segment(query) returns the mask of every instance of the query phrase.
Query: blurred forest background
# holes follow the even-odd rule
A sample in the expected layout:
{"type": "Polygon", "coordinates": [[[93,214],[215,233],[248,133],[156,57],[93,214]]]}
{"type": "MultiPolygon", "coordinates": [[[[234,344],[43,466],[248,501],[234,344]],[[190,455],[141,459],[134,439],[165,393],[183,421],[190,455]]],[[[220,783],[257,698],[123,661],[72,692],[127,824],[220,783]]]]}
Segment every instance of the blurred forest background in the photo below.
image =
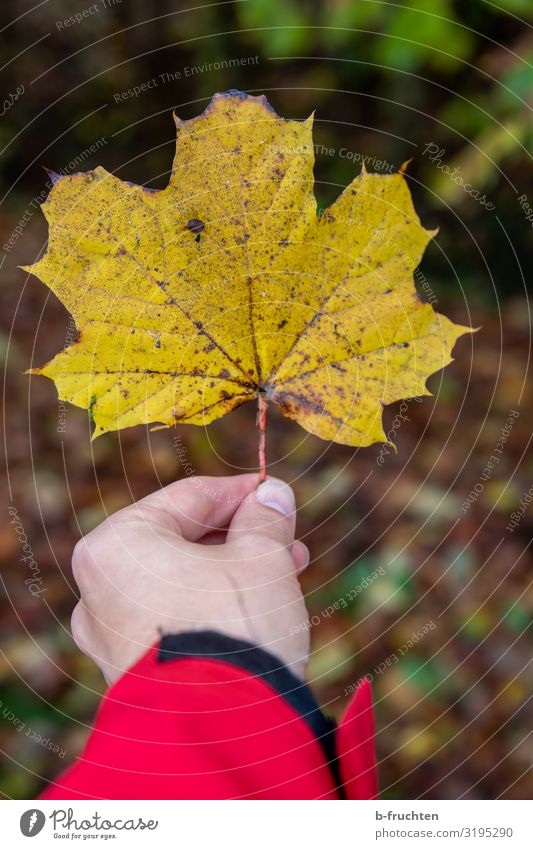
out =
{"type": "Polygon", "coordinates": [[[102,165],[122,178],[154,187],[165,186],[174,150],[173,108],[184,118],[200,113],[214,92],[234,88],[266,96],[281,116],[300,119],[315,111],[316,172],[319,206],[327,206],[359,170],[364,156],[369,170],[396,169],[409,158],[408,178],[424,225],[441,228],[417,275],[418,291],[453,319],[482,329],[457,343],[454,364],[430,380],[435,397],[387,408],[385,416],[398,452],[386,454],[380,445],[358,451],[321,442],[272,411],[269,424],[270,472],[292,482],[300,504],[299,531],[314,559],[303,580],[314,625],[309,679],[324,709],[339,718],[357,679],[373,675],[382,795],[391,798],[531,798],[533,794],[531,533],[533,529],[531,431],[533,396],[527,379],[531,334],[525,258],[532,242],[531,119],[533,39],[531,1],[373,0],[244,0],[197,7],[174,0],[97,0],[92,6],[83,0],[2,0],[0,254],[0,351],[6,374],[4,419],[7,475],[0,518],[1,591],[0,608],[0,790],[5,797],[31,798],[81,750],[104,685],[94,665],[76,650],[68,631],[76,595],[69,560],[75,541],[115,509],[190,472],[220,474],[256,467],[255,409],[249,404],[205,430],[184,426],[151,434],[141,426],[91,442],[87,413],[59,405],[53,384],[22,372],[47,360],[73,336],[67,313],[41,283],[16,267],[34,262],[46,245],[46,225],[38,207],[48,192],[47,167],[65,174],[102,165]],[[10,507],[15,509],[40,574],[39,593],[33,597],[24,582],[28,574],[10,507]],[[498,461],[486,469],[499,444],[498,461]]]}

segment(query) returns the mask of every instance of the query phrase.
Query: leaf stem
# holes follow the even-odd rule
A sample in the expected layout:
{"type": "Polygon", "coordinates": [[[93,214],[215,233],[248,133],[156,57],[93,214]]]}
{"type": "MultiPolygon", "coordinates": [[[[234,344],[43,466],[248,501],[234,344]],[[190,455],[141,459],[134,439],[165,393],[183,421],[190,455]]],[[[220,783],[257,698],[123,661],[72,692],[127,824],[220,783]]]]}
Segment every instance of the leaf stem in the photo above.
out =
{"type": "Polygon", "coordinates": [[[263,392],[258,392],[258,404],[257,421],[259,428],[259,456],[260,478],[260,482],[266,481],[266,433],[267,411],[267,399],[263,392]]]}

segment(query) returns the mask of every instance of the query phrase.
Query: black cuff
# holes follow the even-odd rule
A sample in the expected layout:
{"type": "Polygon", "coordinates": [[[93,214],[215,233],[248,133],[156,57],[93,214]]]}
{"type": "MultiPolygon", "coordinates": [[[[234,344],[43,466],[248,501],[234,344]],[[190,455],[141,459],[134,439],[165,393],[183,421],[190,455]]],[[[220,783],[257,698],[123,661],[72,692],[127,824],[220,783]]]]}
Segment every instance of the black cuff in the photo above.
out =
{"type": "Polygon", "coordinates": [[[207,658],[231,664],[245,670],[262,679],[268,684],[295,710],[301,715],[321,744],[334,775],[338,787],[340,787],[337,771],[335,749],[335,722],[324,715],[306,684],[299,679],[273,655],[264,649],[244,641],[213,631],[197,631],[164,635],[161,639],[158,652],[158,662],[164,662],[189,657],[207,658]]]}

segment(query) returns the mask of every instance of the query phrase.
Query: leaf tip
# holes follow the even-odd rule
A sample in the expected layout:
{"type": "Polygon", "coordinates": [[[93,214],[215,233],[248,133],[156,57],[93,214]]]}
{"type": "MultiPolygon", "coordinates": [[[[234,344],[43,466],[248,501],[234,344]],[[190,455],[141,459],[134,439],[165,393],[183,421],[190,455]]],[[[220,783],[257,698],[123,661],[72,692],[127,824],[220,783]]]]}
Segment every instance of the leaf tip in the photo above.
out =
{"type": "Polygon", "coordinates": [[[463,335],[472,335],[477,333],[483,329],[482,325],[476,327],[472,327],[464,325],[457,325],[458,329],[458,333],[457,340],[463,335]]]}
{"type": "MultiPolygon", "coordinates": [[[[100,436],[101,436],[106,433],[106,429],[100,425],[96,425],[94,430],[92,434],[91,435],[91,442],[93,442],[100,436]]],[[[91,417],[89,414],[89,418],[91,419],[91,417]]]]}
{"type": "Polygon", "coordinates": [[[412,161],[414,157],[412,157],[407,160],[403,162],[398,171],[399,174],[405,174],[409,165],[412,161]]]}
{"type": "Polygon", "coordinates": [[[46,172],[53,186],[55,186],[57,182],[61,179],[62,175],[49,168],[45,166],[42,166],[44,171],[46,172]]]}

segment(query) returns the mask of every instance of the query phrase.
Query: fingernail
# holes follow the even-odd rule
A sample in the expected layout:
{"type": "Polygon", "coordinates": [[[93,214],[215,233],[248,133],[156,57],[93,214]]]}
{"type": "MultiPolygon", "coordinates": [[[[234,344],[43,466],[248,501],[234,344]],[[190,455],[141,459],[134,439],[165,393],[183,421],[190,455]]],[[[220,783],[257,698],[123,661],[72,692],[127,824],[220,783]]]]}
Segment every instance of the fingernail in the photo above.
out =
{"type": "Polygon", "coordinates": [[[285,483],[277,479],[268,480],[261,484],[256,491],[256,500],[262,505],[275,510],[285,516],[291,515],[295,510],[295,499],[292,489],[285,483]]]}

